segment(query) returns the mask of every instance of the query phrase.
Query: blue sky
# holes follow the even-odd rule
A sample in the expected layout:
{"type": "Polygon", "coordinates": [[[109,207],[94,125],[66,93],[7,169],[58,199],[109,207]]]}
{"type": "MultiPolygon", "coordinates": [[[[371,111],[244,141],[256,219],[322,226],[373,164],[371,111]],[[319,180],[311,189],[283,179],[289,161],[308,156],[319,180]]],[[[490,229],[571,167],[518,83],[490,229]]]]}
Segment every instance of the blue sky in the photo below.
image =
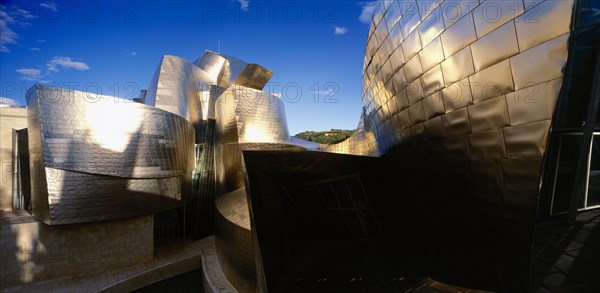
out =
{"type": "Polygon", "coordinates": [[[306,130],[327,130],[331,128],[354,129],[359,121],[361,105],[363,56],[368,32],[372,2],[342,1],[303,1],[212,0],[206,1],[2,1],[0,8],[0,97],[23,101],[26,90],[36,82],[48,83],[60,87],[128,98],[137,97],[139,90],[147,87],[162,55],[169,54],[193,61],[207,49],[238,57],[248,62],[261,64],[275,73],[267,89],[273,92],[283,92],[290,132],[294,134],[306,130]]]}

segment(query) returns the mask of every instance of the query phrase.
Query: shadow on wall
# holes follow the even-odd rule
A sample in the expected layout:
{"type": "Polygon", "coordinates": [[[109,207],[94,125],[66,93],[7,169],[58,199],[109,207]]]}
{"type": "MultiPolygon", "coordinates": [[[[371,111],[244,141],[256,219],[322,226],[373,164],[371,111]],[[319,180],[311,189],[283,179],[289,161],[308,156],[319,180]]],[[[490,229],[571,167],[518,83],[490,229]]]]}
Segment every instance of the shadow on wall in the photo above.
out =
{"type": "Polygon", "coordinates": [[[416,147],[396,149],[380,158],[309,152],[300,153],[265,151],[261,152],[244,151],[244,159],[248,176],[247,185],[257,257],[258,286],[277,291],[290,289],[303,282],[307,284],[325,278],[329,280],[350,280],[358,277],[372,281],[413,276],[430,277],[448,284],[457,284],[471,288],[505,291],[515,291],[528,289],[529,243],[533,226],[533,218],[519,226],[521,230],[511,228],[510,221],[504,219],[503,207],[497,199],[502,193],[481,195],[482,191],[469,184],[469,180],[475,180],[484,187],[495,177],[475,179],[469,178],[469,165],[459,161],[454,164],[441,160],[435,152],[416,147]]]}
{"type": "Polygon", "coordinates": [[[29,215],[20,211],[4,212],[0,221],[2,257],[1,261],[2,265],[0,275],[2,289],[17,286],[21,284],[35,282],[68,276],[78,276],[106,271],[151,260],[153,256],[153,248],[152,229],[153,225],[152,216],[87,224],[53,226],[49,226],[39,222],[29,215]]]}

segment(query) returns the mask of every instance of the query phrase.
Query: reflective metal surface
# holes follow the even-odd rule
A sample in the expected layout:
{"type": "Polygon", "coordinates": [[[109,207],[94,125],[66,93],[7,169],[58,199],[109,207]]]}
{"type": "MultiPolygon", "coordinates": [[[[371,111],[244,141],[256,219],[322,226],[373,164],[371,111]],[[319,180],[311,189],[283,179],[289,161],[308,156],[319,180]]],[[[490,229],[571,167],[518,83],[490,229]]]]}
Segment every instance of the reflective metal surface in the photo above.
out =
{"type": "MultiPolygon", "coordinates": [[[[431,1],[435,4],[416,1],[392,1],[387,5],[378,5],[367,44],[365,59],[362,127],[357,133],[373,133],[378,154],[399,164],[410,165],[421,157],[421,168],[399,175],[416,185],[429,181],[420,177],[431,172],[440,165],[466,165],[466,173],[447,170],[443,182],[462,181],[471,189],[463,194],[469,197],[469,205],[476,209],[485,229],[497,236],[517,242],[509,249],[499,249],[493,254],[491,250],[479,249],[492,265],[496,262],[514,263],[514,268],[504,270],[500,265],[496,276],[478,285],[486,289],[526,288],[527,278],[526,267],[529,251],[527,243],[533,232],[536,192],[539,183],[534,180],[522,181],[512,180],[515,163],[532,172],[528,176],[539,178],[551,121],[563,79],[569,41],[571,17],[574,1],[547,0],[534,3],[517,1],[431,1]],[[407,60],[396,72],[388,73],[385,64],[391,60],[407,60]],[[495,232],[496,221],[512,228],[495,232]],[[377,15],[385,15],[386,21],[378,21],[377,15]]],[[[460,189],[437,183],[441,188],[430,188],[451,196],[461,196],[460,189]]],[[[433,201],[438,197],[424,189],[420,195],[433,201]]],[[[324,148],[332,150],[350,142],[324,148]]],[[[484,237],[476,237],[471,241],[486,241],[484,237]]],[[[353,149],[344,151],[353,155],[353,149]]]]}
{"type": "Polygon", "coordinates": [[[186,211],[194,237],[214,232],[217,237],[217,254],[226,274],[239,290],[255,288],[254,252],[246,201],[224,200],[228,192],[238,190],[236,198],[245,197],[243,151],[270,150],[302,151],[319,149],[318,144],[290,137],[286,121],[284,105],[281,99],[262,90],[272,75],[271,71],[259,65],[247,63],[237,58],[208,51],[193,63],[177,57],[166,55],[161,60],[147,90],[142,90],[135,102],[104,96],[37,85],[28,91],[29,147],[32,169],[31,173],[33,213],[50,225],[78,223],[120,218],[160,212],[180,206],[192,199],[186,211]],[[229,215],[241,209],[247,211],[239,215],[241,221],[232,221],[229,215]],[[215,195],[219,200],[215,211],[215,195]]]}
{"type": "MultiPolygon", "coordinates": [[[[481,3],[474,1],[432,1],[436,3],[408,1],[390,1],[386,11],[377,11],[374,15],[385,15],[386,21],[378,22],[375,16],[367,45],[364,79],[365,94],[363,106],[368,127],[361,131],[374,133],[377,141],[378,153],[382,154],[395,145],[410,143],[410,139],[394,133],[401,129],[410,129],[404,132],[414,132],[425,121],[436,116],[441,107],[446,108],[444,116],[470,105],[524,88],[538,85],[562,77],[561,70],[566,63],[570,16],[574,1],[542,1],[525,9],[523,1],[489,1],[481,3]],[[387,74],[386,62],[394,60],[408,60],[399,70],[387,74]],[[393,102],[404,99],[408,98],[408,119],[401,112],[406,106],[393,102]],[[394,128],[384,127],[388,120],[399,121],[394,128]],[[489,13],[492,9],[498,13],[492,20],[489,13]],[[441,93],[442,99],[434,98],[441,93]],[[540,21],[529,21],[533,17],[540,21]]],[[[553,110],[558,92],[549,93],[530,107],[553,110]]],[[[516,119],[507,125],[502,125],[497,128],[534,122],[516,119]]],[[[509,106],[505,111],[520,117],[526,117],[509,106]]],[[[476,133],[480,130],[477,126],[474,131],[463,134],[476,133]]],[[[469,112],[476,111],[478,107],[472,107],[469,112]]],[[[524,103],[516,98],[514,103],[524,103]]],[[[387,5],[378,5],[379,10],[387,5]]]]}
{"type": "MultiPolygon", "coordinates": [[[[453,1],[407,1],[378,1],[371,24],[365,54],[363,77],[363,111],[356,133],[341,144],[318,147],[322,151],[379,157],[374,176],[379,178],[379,187],[366,192],[372,203],[380,208],[373,212],[383,223],[383,234],[393,248],[383,254],[399,263],[411,258],[397,251],[426,250],[413,253],[415,272],[434,276],[440,280],[473,288],[511,292],[529,290],[529,268],[542,163],[568,59],[575,1],[453,1]],[[408,236],[414,243],[405,243],[408,236]]],[[[267,204],[286,200],[286,193],[275,189],[287,180],[278,173],[296,170],[292,161],[313,170],[292,155],[287,157],[289,170],[279,165],[271,167],[260,163],[257,154],[245,153],[250,203],[258,231],[253,230],[258,239],[282,237],[281,248],[288,253],[296,240],[290,233],[276,234],[291,227],[304,230],[303,238],[322,239],[309,229],[281,214],[267,213],[267,204]],[[283,219],[294,223],[268,224],[283,219]],[[266,175],[260,172],[265,169],[276,170],[266,175]]],[[[259,244],[258,259],[265,267],[258,281],[262,288],[280,288],[277,282],[269,278],[307,276],[293,274],[294,253],[277,255],[270,250],[276,241],[259,244]],[[285,258],[285,265],[275,259],[285,258]]],[[[274,160],[274,153],[266,153],[264,160],[274,160]]],[[[287,207],[282,207],[289,213],[303,207],[287,207]]],[[[328,273],[340,273],[341,267],[328,273]]]]}
{"type": "Polygon", "coordinates": [[[181,117],[168,112],[141,104],[105,96],[36,85],[27,92],[29,147],[31,169],[33,212],[48,224],[68,224],[120,218],[152,213],[182,205],[189,195],[190,174],[194,167],[193,156],[194,128],[190,123],[181,117]]]}
{"type": "MultiPolygon", "coordinates": [[[[217,252],[226,276],[241,290],[288,290],[291,280],[311,279],[318,274],[348,277],[355,273],[392,278],[407,272],[473,288],[502,291],[526,291],[530,288],[531,250],[538,205],[549,212],[578,209],[564,204],[576,197],[557,198],[561,204],[547,203],[539,193],[542,165],[561,170],[555,162],[544,161],[548,144],[553,149],[552,156],[559,156],[568,130],[597,120],[560,114],[585,106],[569,104],[569,99],[595,97],[593,93],[580,94],[578,81],[595,82],[577,74],[577,65],[565,76],[565,65],[573,60],[573,6],[578,5],[576,21],[586,23],[584,36],[597,28],[598,18],[580,6],[587,0],[503,1],[378,1],[371,24],[364,58],[362,112],[355,134],[337,145],[321,145],[289,137],[283,100],[262,90],[273,73],[265,67],[208,51],[193,63],[174,56],[164,56],[149,86],[134,103],[86,93],[36,86],[28,92],[32,200],[35,214],[51,225],[104,220],[156,212],[183,204],[190,195],[190,180],[200,178],[196,164],[204,158],[204,185],[212,190],[203,194],[201,210],[216,218],[204,224],[215,228],[217,252]],[[498,13],[492,20],[488,13],[492,9],[498,13]]],[[[595,232],[583,224],[569,227],[595,232]]],[[[577,50],[593,47],[586,43],[577,50]]]]}
{"type": "Polygon", "coordinates": [[[249,64],[242,60],[232,56],[222,55],[207,50],[204,54],[195,61],[194,64],[203,70],[209,73],[213,79],[213,83],[226,88],[233,84],[259,90],[263,88],[274,74],[271,71],[257,64],[249,64]]]}

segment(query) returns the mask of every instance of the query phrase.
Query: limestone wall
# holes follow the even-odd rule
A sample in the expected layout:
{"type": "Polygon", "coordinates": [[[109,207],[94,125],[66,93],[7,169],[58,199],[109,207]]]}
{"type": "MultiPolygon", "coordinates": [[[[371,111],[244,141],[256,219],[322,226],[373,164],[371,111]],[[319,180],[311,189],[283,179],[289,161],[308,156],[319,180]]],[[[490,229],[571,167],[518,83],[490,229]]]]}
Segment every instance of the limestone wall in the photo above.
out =
{"type": "Polygon", "coordinates": [[[134,218],[91,223],[55,226],[49,226],[35,220],[31,217],[23,217],[3,218],[0,222],[0,264],[0,289],[16,286],[20,284],[64,277],[76,277],[88,274],[102,273],[115,268],[119,268],[129,265],[151,261],[153,257],[153,215],[134,218]]]}
{"type": "Polygon", "coordinates": [[[0,192],[0,210],[12,210],[12,199],[13,173],[13,146],[14,142],[13,135],[13,130],[18,130],[27,127],[27,108],[0,108],[0,192]]]}

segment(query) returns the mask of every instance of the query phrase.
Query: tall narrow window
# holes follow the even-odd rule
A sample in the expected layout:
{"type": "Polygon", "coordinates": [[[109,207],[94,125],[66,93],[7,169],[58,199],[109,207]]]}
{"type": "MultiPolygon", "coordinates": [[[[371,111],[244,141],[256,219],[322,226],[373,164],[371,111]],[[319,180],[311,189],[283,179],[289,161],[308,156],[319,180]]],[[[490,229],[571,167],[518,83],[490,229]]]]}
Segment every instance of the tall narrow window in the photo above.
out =
{"type": "Polygon", "coordinates": [[[594,134],[592,141],[590,155],[588,179],[587,186],[588,184],[587,192],[585,197],[582,201],[583,208],[586,209],[600,207],[600,132],[594,134]]]}
{"type": "Polygon", "coordinates": [[[568,61],[561,93],[557,103],[547,150],[545,157],[543,181],[539,206],[540,210],[539,217],[544,218],[557,215],[565,215],[578,209],[582,210],[600,207],[600,153],[598,148],[600,131],[600,115],[593,117],[600,110],[594,109],[590,111],[599,97],[594,88],[600,77],[597,66],[600,55],[600,16],[597,12],[600,7],[599,1],[582,0],[577,2],[577,15],[575,19],[575,29],[572,33],[568,61]],[[589,129],[590,122],[594,125],[596,129],[589,129]],[[594,137],[590,134],[594,130],[594,137]]]}

